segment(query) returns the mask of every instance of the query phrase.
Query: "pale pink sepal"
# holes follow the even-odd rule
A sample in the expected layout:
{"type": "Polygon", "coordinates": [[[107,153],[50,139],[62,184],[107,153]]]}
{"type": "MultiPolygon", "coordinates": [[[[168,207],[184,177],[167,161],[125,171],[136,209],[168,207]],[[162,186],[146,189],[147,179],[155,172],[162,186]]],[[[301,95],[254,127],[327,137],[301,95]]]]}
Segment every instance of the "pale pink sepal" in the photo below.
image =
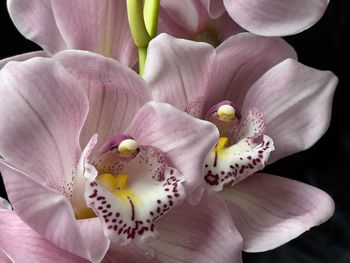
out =
{"type": "Polygon", "coordinates": [[[12,208],[11,204],[5,199],[0,197],[0,210],[11,210],[12,208]]]}
{"type": "Polygon", "coordinates": [[[219,17],[225,12],[225,8],[222,0],[199,0],[206,9],[207,9],[208,13],[212,19],[215,19],[219,17]]]}
{"type": "Polygon", "coordinates": [[[155,257],[161,262],[168,262],[174,259],[184,262],[202,262],[204,263],[217,262],[223,263],[228,262],[241,262],[242,239],[233,222],[224,203],[213,193],[205,192],[202,197],[201,201],[195,206],[186,203],[170,211],[168,215],[160,220],[156,225],[160,233],[159,239],[155,241],[151,244],[149,249],[155,249],[155,257]]]}
{"type": "Polygon", "coordinates": [[[275,150],[271,155],[269,161],[270,163],[291,154],[307,149],[317,141],[324,133],[328,128],[331,115],[332,101],[333,95],[337,82],[337,78],[332,72],[317,70],[303,65],[292,59],[287,59],[269,70],[251,87],[246,96],[243,107],[243,112],[254,106],[264,113],[266,129],[265,134],[269,135],[273,139],[275,146],[275,150]]]}
{"type": "Polygon", "coordinates": [[[17,0],[7,0],[9,12],[14,23],[20,32],[27,38],[35,42],[48,51],[53,54],[65,49],[79,49],[91,51],[113,58],[128,66],[134,66],[136,62],[136,50],[131,35],[127,18],[126,1],[106,1],[84,0],[31,0],[27,1],[17,0]]]}
{"type": "Polygon", "coordinates": [[[96,149],[98,148],[114,135],[123,133],[141,106],[145,103],[150,100],[150,94],[147,89],[145,81],[135,72],[116,61],[91,52],[71,50],[58,53],[54,58],[60,62],[65,68],[78,82],[81,88],[85,91],[89,101],[89,112],[80,137],[80,143],[84,148],[93,134],[98,133],[99,139],[96,149]]]}
{"type": "Polygon", "coordinates": [[[226,188],[218,194],[224,199],[230,210],[234,221],[243,238],[243,250],[249,252],[258,252],[272,249],[281,245],[293,239],[314,226],[316,226],[328,220],[334,214],[334,202],[330,196],[321,190],[309,185],[286,178],[266,174],[258,173],[250,177],[231,188],[226,188]]]}
{"type": "Polygon", "coordinates": [[[206,94],[206,89],[210,83],[214,52],[214,48],[206,43],[200,43],[181,39],[177,39],[167,34],[162,34],[150,42],[148,51],[148,55],[145,67],[144,78],[150,87],[154,100],[170,103],[179,109],[184,111],[188,111],[192,115],[199,117],[201,114],[203,104],[206,94]]]}
{"type": "Polygon", "coordinates": [[[18,55],[17,55],[7,58],[0,60],[0,69],[2,69],[8,62],[13,61],[24,61],[34,57],[49,57],[49,53],[45,51],[35,51],[33,52],[26,53],[18,55]]]}
{"type": "Polygon", "coordinates": [[[62,249],[87,259],[93,262],[99,262],[103,257],[106,252],[109,243],[103,234],[101,225],[98,225],[99,222],[94,222],[97,218],[83,220],[79,221],[75,219],[74,213],[71,205],[67,199],[62,194],[55,190],[49,188],[34,180],[27,174],[0,160],[0,168],[8,195],[15,211],[21,219],[38,233],[51,242],[62,249]]]}
{"type": "MultiPolygon", "coordinates": [[[[216,68],[215,69],[216,77],[210,90],[207,96],[208,100],[208,105],[206,109],[214,104],[224,100],[229,100],[233,102],[240,111],[247,91],[269,68],[288,58],[297,58],[295,51],[287,42],[280,38],[269,38],[256,36],[250,33],[240,33],[240,34],[230,37],[215,49],[216,54],[215,59],[216,68]]],[[[262,111],[257,105],[251,105],[262,111]]]]}
{"type": "Polygon", "coordinates": [[[317,22],[321,18],[330,0],[296,0],[292,1],[284,0],[252,0],[248,1],[224,0],[224,4],[227,11],[235,22],[247,30],[255,34],[269,36],[284,36],[298,33],[308,28],[317,22]]]}
{"type": "Polygon", "coordinates": [[[17,0],[7,0],[7,7],[11,18],[18,30],[28,39],[33,41],[49,52],[54,53],[67,48],[67,44],[61,35],[57,26],[55,16],[52,7],[52,1],[42,0],[31,0],[27,1],[17,0]]]}
{"type": "Polygon", "coordinates": [[[53,263],[57,262],[78,263],[88,263],[88,261],[59,248],[40,235],[27,225],[16,215],[14,211],[9,210],[7,211],[0,211],[0,261],[3,263],[25,263],[38,262],[53,263]]]}
{"type": "Polygon", "coordinates": [[[4,249],[0,248],[0,262],[5,263],[15,263],[15,261],[11,257],[4,249]]]}
{"type": "Polygon", "coordinates": [[[69,75],[59,63],[47,58],[33,58],[23,62],[9,62],[0,72],[0,97],[3,98],[0,104],[0,122],[7,125],[2,125],[0,131],[0,155],[10,164],[27,173],[39,182],[54,189],[58,189],[68,197],[70,193],[69,186],[72,182],[74,173],[80,154],[79,135],[88,111],[88,101],[85,94],[73,77],[69,75]]]}

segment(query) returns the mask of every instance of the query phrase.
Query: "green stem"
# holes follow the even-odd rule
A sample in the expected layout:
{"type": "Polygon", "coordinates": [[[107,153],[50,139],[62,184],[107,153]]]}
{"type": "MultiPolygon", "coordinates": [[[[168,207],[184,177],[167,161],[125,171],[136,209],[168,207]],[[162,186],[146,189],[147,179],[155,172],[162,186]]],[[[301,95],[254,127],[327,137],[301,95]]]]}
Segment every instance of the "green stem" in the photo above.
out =
{"type": "Polygon", "coordinates": [[[146,47],[151,39],[151,38],[148,33],[146,28],[143,16],[143,9],[142,0],[127,0],[127,6],[128,18],[131,31],[135,44],[138,48],[141,47],[146,47]]]}
{"type": "Polygon", "coordinates": [[[142,76],[144,72],[146,57],[147,59],[147,51],[148,45],[152,38],[156,36],[157,32],[158,18],[159,12],[160,0],[144,0],[144,7],[143,4],[143,0],[127,0],[127,10],[129,23],[133,39],[135,44],[138,49],[139,63],[139,74],[142,76]]]}
{"type": "Polygon", "coordinates": [[[145,63],[147,55],[147,45],[146,47],[142,47],[138,48],[139,67],[139,72],[140,76],[143,76],[144,73],[145,63]]]}
{"type": "Polygon", "coordinates": [[[155,37],[157,33],[158,19],[159,14],[160,0],[145,0],[144,3],[144,13],[143,11],[145,23],[147,31],[151,38],[153,38],[155,37]]]}

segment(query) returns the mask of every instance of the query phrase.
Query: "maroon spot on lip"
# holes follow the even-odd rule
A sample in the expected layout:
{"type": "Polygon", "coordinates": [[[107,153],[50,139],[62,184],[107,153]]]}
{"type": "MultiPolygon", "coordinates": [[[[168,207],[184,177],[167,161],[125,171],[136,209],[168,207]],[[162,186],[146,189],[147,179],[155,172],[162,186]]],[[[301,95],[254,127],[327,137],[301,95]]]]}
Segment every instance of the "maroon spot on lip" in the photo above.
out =
{"type": "Polygon", "coordinates": [[[95,198],[97,195],[97,189],[94,189],[93,193],[88,197],[90,198],[95,198]]]}
{"type": "Polygon", "coordinates": [[[207,174],[204,178],[206,182],[210,185],[218,185],[219,183],[219,177],[216,173],[215,175],[209,170],[207,174]]]}

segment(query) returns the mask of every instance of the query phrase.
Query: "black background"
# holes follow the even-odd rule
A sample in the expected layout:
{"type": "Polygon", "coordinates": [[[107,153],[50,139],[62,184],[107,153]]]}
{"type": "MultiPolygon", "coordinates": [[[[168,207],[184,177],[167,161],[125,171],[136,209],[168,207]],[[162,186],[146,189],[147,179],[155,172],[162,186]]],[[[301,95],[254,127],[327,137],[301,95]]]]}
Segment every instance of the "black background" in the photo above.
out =
{"type": "MultiPolygon", "coordinates": [[[[333,71],[339,78],[339,83],[335,94],[331,124],[327,133],[311,149],[286,158],[266,168],[265,171],[294,179],[313,185],[326,191],[334,198],[336,205],[336,212],[332,219],[320,226],[312,229],[300,237],[285,245],[272,251],[261,253],[244,253],[244,262],[262,263],[266,262],[305,263],[350,263],[350,207],[349,203],[350,197],[350,175],[349,171],[350,143],[349,109],[346,104],[350,99],[347,90],[349,86],[349,77],[346,73],[346,64],[348,53],[346,49],[345,34],[345,28],[349,28],[350,0],[332,0],[324,16],[319,23],[302,33],[284,38],[297,50],[299,61],[314,68],[333,71]]],[[[0,30],[1,37],[0,46],[0,59],[26,52],[41,49],[33,43],[23,38],[13,25],[7,13],[5,1],[2,1],[0,8],[1,25],[0,30]]],[[[7,197],[2,184],[0,180],[0,196],[7,197]]]]}

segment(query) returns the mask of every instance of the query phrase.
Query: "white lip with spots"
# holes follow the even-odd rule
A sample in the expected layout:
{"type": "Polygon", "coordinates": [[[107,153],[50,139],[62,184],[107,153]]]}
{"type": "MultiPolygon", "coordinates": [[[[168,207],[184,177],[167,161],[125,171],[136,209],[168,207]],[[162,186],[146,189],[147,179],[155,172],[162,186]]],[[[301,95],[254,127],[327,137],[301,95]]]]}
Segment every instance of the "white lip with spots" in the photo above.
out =
{"type": "Polygon", "coordinates": [[[97,171],[95,171],[95,175],[88,180],[85,194],[85,198],[88,206],[92,209],[101,220],[105,233],[111,240],[120,244],[125,244],[135,239],[142,241],[155,238],[157,235],[154,225],[155,221],[173,207],[179,204],[184,198],[184,190],[182,186],[183,178],[174,168],[168,167],[164,154],[156,148],[149,146],[140,146],[140,151],[135,158],[124,164],[121,173],[128,177],[125,189],[119,190],[112,192],[102,185],[97,178],[97,171]]]}
{"type": "Polygon", "coordinates": [[[233,128],[228,126],[220,126],[219,128],[221,136],[229,135],[232,137],[221,137],[217,145],[208,155],[205,164],[205,170],[204,179],[207,185],[214,191],[221,191],[225,185],[233,185],[243,180],[250,175],[264,168],[270,154],[270,152],[274,150],[273,142],[271,138],[263,134],[265,129],[263,115],[256,109],[251,109],[248,113],[246,117],[239,122],[232,122],[233,128]],[[229,131],[236,131],[233,133],[227,131],[229,131]]]}

